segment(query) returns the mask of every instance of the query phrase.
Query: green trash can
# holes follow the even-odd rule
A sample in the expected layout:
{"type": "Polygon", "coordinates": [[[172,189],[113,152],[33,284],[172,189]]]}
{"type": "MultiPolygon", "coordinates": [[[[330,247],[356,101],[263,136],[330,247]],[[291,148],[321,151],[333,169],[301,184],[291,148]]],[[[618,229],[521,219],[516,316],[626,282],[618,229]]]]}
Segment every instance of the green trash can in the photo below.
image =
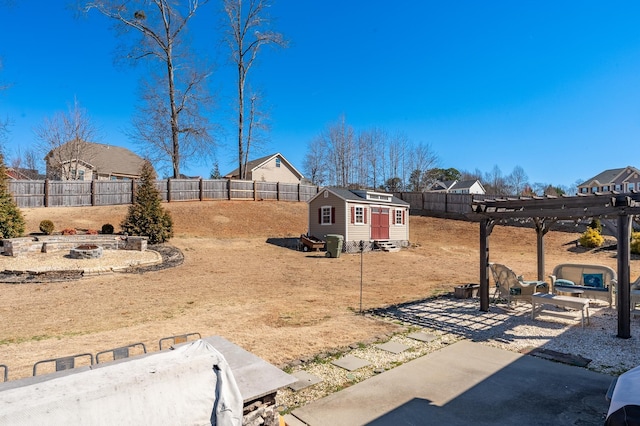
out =
{"type": "Polygon", "coordinates": [[[326,234],[326,257],[330,257],[335,258],[339,257],[342,251],[343,243],[343,239],[344,239],[343,235],[335,234],[326,234]]]}

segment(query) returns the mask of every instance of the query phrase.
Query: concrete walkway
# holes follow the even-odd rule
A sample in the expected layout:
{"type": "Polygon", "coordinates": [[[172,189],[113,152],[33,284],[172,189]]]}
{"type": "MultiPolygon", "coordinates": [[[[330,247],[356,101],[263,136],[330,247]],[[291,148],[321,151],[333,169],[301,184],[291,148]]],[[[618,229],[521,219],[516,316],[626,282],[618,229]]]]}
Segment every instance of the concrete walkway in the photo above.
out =
{"type": "Polygon", "coordinates": [[[612,380],[611,376],[530,356],[515,353],[468,341],[462,341],[417,359],[295,410],[288,416],[287,425],[332,425],[518,425],[603,425],[608,407],[605,395],[612,380]]]}

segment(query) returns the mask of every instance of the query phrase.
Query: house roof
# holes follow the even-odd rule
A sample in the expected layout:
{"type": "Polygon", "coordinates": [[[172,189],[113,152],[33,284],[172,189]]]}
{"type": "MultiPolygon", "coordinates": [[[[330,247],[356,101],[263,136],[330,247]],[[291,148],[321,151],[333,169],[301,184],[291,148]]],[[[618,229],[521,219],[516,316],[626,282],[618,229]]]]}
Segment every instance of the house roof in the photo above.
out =
{"type": "Polygon", "coordinates": [[[446,191],[459,190],[469,189],[476,183],[484,189],[479,181],[480,180],[467,180],[461,181],[452,180],[448,181],[436,181],[429,189],[433,191],[437,191],[448,190],[446,191]]]}
{"type": "Polygon", "coordinates": [[[482,186],[480,182],[477,180],[467,180],[463,181],[459,181],[455,182],[453,186],[449,188],[452,190],[466,189],[470,189],[471,187],[477,183],[481,186],[482,186]]]}
{"type": "Polygon", "coordinates": [[[321,188],[316,195],[308,202],[311,203],[316,198],[320,196],[324,190],[328,190],[338,197],[346,201],[351,201],[363,203],[376,204],[384,203],[392,205],[396,205],[409,206],[410,204],[388,193],[382,193],[374,191],[370,191],[362,190],[354,191],[342,188],[332,187],[321,188]],[[369,193],[391,195],[391,201],[387,202],[383,200],[374,199],[368,200],[357,193],[369,193]]]}
{"type": "MultiPolygon", "coordinates": [[[[275,157],[280,157],[281,161],[285,162],[288,166],[301,180],[304,176],[283,156],[280,152],[269,155],[256,159],[247,162],[247,170],[253,172],[268,162],[275,157]]],[[[239,174],[239,169],[237,168],[224,176],[225,178],[232,177],[237,177],[239,174]]]]}
{"type": "MultiPolygon", "coordinates": [[[[76,159],[84,162],[99,174],[112,174],[136,176],[140,175],[141,168],[145,160],[128,149],[123,147],[90,142],[86,142],[87,146],[81,150],[81,158],[76,159]]],[[[56,151],[64,149],[67,143],[50,151],[46,158],[54,158],[56,151]]],[[[67,160],[77,160],[70,158],[67,160]]]]}
{"type": "Polygon", "coordinates": [[[590,185],[594,183],[600,184],[604,184],[609,183],[614,181],[616,177],[620,175],[627,168],[617,168],[615,169],[610,169],[606,170],[591,178],[585,181],[578,186],[590,185]]]}

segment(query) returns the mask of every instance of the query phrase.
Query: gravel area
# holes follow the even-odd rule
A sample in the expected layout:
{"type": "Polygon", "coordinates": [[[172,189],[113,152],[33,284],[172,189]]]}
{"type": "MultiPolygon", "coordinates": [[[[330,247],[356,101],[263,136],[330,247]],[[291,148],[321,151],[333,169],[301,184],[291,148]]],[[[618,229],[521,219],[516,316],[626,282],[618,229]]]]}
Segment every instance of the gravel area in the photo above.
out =
{"type": "Polygon", "coordinates": [[[334,354],[322,354],[307,362],[295,362],[283,368],[290,373],[303,370],[319,378],[323,381],[297,392],[287,389],[279,391],[277,399],[281,411],[285,412],[304,405],[384,371],[463,339],[467,339],[514,352],[534,354],[535,349],[564,356],[555,359],[560,362],[576,359],[586,362],[587,369],[616,376],[640,364],[640,319],[631,317],[631,339],[617,338],[617,312],[606,305],[592,302],[590,306],[590,322],[582,329],[577,313],[558,308],[540,313],[535,320],[531,320],[531,305],[525,303],[509,306],[505,304],[491,304],[490,312],[480,312],[478,299],[457,299],[445,296],[371,311],[367,314],[385,320],[403,324],[406,331],[395,335],[377,338],[378,342],[357,343],[334,354]],[[330,363],[347,354],[369,361],[371,365],[351,372],[330,363]],[[402,343],[410,348],[398,354],[391,353],[378,348],[375,344],[388,341],[402,343]],[[415,332],[421,332],[435,337],[429,343],[407,337],[415,332]]]}

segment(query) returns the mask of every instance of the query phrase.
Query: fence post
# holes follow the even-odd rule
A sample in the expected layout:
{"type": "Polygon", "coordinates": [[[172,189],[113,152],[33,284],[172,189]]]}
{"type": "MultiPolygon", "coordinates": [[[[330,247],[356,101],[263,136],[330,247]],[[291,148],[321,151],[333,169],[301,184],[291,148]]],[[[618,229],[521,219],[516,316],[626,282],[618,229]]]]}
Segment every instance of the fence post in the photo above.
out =
{"type": "Polygon", "coordinates": [[[298,194],[297,200],[298,202],[301,201],[301,185],[302,184],[298,183],[297,188],[297,196],[298,194]]]}
{"type": "Polygon", "coordinates": [[[280,201],[280,182],[276,182],[277,201],[280,201]]]}
{"type": "Polygon", "coordinates": [[[50,189],[49,186],[50,182],[49,179],[45,179],[44,184],[44,207],[49,207],[49,193],[50,189]]]}
{"type": "Polygon", "coordinates": [[[231,200],[231,195],[232,197],[231,190],[231,178],[227,179],[227,191],[228,195],[227,196],[228,200],[231,200]]]}
{"type": "Polygon", "coordinates": [[[172,198],[171,189],[171,178],[167,178],[167,202],[171,202],[172,198]]]}
{"type": "Polygon", "coordinates": [[[254,201],[257,201],[257,184],[255,180],[253,182],[253,189],[254,197],[253,195],[254,201]]]}
{"type": "Polygon", "coordinates": [[[95,206],[96,204],[96,180],[91,179],[91,185],[90,189],[91,193],[91,206],[95,206]]]}
{"type": "Polygon", "coordinates": [[[199,181],[199,201],[203,201],[204,196],[203,179],[204,178],[200,178],[199,181]]]}
{"type": "Polygon", "coordinates": [[[135,203],[136,189],[136,181],[134,177],[131,181],[131,203],[133,204],[135,203]]]}

